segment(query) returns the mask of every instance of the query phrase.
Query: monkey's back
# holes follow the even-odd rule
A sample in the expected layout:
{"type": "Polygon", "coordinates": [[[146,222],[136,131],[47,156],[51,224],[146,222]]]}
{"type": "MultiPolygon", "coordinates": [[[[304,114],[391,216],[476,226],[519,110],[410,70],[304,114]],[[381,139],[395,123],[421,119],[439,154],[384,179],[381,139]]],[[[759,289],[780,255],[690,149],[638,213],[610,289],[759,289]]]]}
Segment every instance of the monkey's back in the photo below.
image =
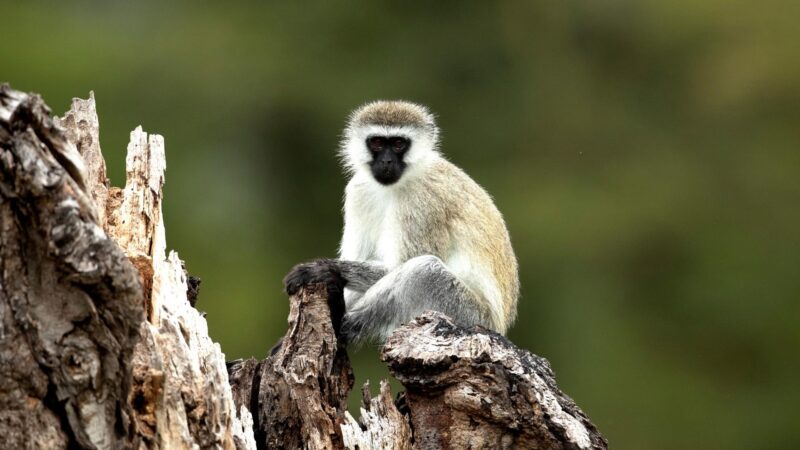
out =
{"type": "Polygon", "coordinates": [[[433,254],[443,260],[449,269],[477,295],[485,301],[500,332],[505,332],[515,318],[519,287],[517,262],[503,217],[486,191],[458,167],[442,158],[435,161],[424,177],[412,179],[404,186],[400,186],[398,194],[406,197],[399,204],[404,206],[398,213],[401,224],[400,229],[412,231],[403,234],[400,252],[402,261],[425,254],[433,254]],[[422,186],[412,186],[420,182],[422,186]]]}

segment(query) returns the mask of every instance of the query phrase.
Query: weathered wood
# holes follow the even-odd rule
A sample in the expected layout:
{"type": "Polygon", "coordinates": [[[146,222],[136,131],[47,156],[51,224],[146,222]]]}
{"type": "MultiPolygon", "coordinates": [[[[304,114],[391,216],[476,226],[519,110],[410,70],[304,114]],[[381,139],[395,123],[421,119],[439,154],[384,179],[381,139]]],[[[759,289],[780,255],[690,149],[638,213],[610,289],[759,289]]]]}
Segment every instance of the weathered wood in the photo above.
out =
{"type": "Polygon", "coordinates": [[[338,449],[343,448],[341,425],[345,421],[346,401],[353,384],[353,374],[346,352],[337,342],[328,305],[328,292],[323,284],[303,289],[290,299],[289,329],[271,356],[261,362],[250,359],[231,363],[229,369],[234,398],[239,406],[249,406],[254,412],[256,441],[259,448],[279,448],[338,449]]]}
{"type": "Polygon", "coordinates": [[[124,448],[134,445],[137,439],[132,420],[133,413],[127,399],[131,384],[132,356],[140,325],[144,320],[141,301],[142,292],[138,274],[120,249],[100,228],[91,198],[85,190],[84,166],[75,147],[52,119],[49,110],[39,97],[14,91],[6,85],[0,87],[0,321],[0,431],[4,448],[65,448],[70,445],[88,448],[124,448]]]}
{"type": "Polygon", "coordinates": [[[291,299],[290,328],[276,353],[262,362],[251,359],[232,363],[229,368],[236,405],[250,407],[256,414],[256,437],[259,448],[281,448],[426,449],[466,448],[607,449],[607,443],[585,414],[556,385],[554,375],[547,361],[515,346],[502,336],[480,327],[465,328],[456,325],[441,313],[429,312],[395,331],[383,348],[382,357],[394,375],[406,388],[399,406],[392,400],[387,382],[382,383],[379,395],[371,400],[366,387],[365,400],[358,422],[348,413],[342,414],[349,385],[343,383],[345,371],[331,370],[340,354],[346,364],[346,356],[333,345],[335,340],[323,285],[301,292],[291,299]],[[330,429],[338,423],[342,432],[330,429]]]}
{"type": "Polygon", "coordinates": [[[63,128],[68,141],[75,145],[76,149],[81,156],[85,169],[84,174],[88,191],[92,198],[96,207],[98,222],[102,228],[106,229],[106,206],[109,193],[110,184],[106,174],[106,165],[101,151],[99,139],[99,120],[97,114],[94,93],[90,92],[89,99],[84,100],[76,98],[72,100],[71,108],[62,118],[54,117],[54,122],[63,128]]]}
{"type": "Polygon", "coordinates": [[[109,188],[99,144],[99,127],[93,98],[75,101],[63,120],[54,120],[39,96],[17,92],[4,85],[0,90],[0,364],[0,434],[3,448],[255,448],[251,416],[246,408],[235,409],[220,347],[209,338],[205,318],[189,304],[187,276],[176,253],[167,254],[161,207],[165,165],[164,139],[137,129],[132,132],[126,163],[127,181],[125,189],[109,188]]]}
{"type": "Polygon", "coordinates": [[[373,449],[400,450],[413,450],[413,437],[410,425],[406,417],[399,412],[392,398],[388,382],[384,380],[380,384],[380,391],[378,396],[370,399],[369,384],[365,384],[363,394],[363,402],[360,412],[360,417],[357,422],[348,412],[346,416],[346,423],[342,425],[345,448],[367,450],[373,449]]]}
{"type": "Polygon", "coordinates": [[[392,373],[406,388],[405,396],[417,447],[426,449],[445,448],[525,448],[548,449],[606,449],[608,443],[577,405],[557,387],[554,375],[547,360],[517,347],[504,337],[481,327],[466,328],[458,326],[441,313],[428,312],[395,332],[387,341],[381,354],[392,373]]]}
{"type": "MultiPolygon", "coordinates": [[[[133,417],[144,446],[148,448],[254,448],[248,410],[235,411],[220,347],[209,338],[206,320],[189,303],[187,277],[182,262],[174,251],[166,255],[166,243],[162,212],[162,190],[166,165],[164,141],[160,135],[148,135],[138,126],[131,134],[126,160],[126,187],[121,190],[112,187],[107,198],[105,227],[138,270],[144,288],[143,303],[147,320],[140,325],[140,339],[132,356],[133,382],[129,400],[134,409],[133,417]]],[[[102,158],[100,151],[86,155],[89,168],[101,166],[91,158],[102,158]]],[[[104,174],[89,178],[99,181],[106,179],[104,174]]]]}

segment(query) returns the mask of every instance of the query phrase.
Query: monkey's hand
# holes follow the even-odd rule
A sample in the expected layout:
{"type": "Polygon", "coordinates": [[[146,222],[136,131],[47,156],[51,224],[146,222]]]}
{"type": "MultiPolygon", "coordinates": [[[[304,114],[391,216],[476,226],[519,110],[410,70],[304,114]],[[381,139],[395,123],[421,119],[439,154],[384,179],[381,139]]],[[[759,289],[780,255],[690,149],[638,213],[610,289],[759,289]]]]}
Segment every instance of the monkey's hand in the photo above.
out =
{"type": "Polygon", "coordinates": [[[345,282],[337,265],[337,261],[330,259],[320,259],[296,265],[285,277],[283,281],[286,293],[289,295],[294,295],[303,287],[308,285],[324,283],[328,287],[338,287],[340,291],[344,286],[345,282]]]}
{"type": "Polygon", "coordinates": [[[296,294],[302,287],[313,284],[325,284],[327,291],[332,323],[338,336],[342,317],[345,311],[344,296],[343,292],[346,281],[343,277],[337,260],[329,259],[319,259],[311,262],[298,264],[286,275],[283,281],[286,293],[290,295],[296,294]]]}

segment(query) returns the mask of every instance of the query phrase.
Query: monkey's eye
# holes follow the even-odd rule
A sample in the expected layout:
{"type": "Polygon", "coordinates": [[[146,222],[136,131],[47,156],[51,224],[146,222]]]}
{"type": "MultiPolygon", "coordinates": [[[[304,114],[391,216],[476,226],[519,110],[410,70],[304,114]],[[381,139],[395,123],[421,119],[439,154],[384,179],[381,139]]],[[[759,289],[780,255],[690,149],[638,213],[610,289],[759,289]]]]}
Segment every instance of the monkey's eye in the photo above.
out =
{"type": "Polygon", "coordinates": [[[375,152],[382,151],[385,145],[385,141],[384,138],[378,136],[374,136],[367,139],[367,145],[370,151],[375,152]]]}
{"type": "Polygon", "coordinates": [[[409,143],[408,139],[397,137],[392,139],[392,149],[396,152],[400,153],[405,151],[408,149],[409,143]]]}

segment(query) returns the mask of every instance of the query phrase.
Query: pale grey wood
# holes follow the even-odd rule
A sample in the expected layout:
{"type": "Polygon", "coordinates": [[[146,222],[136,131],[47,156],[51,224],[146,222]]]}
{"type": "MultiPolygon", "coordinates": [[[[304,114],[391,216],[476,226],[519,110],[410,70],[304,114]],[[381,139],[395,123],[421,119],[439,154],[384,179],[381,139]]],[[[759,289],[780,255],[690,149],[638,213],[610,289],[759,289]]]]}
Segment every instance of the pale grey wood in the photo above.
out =
{"type": "Polygon", "coordinates": [[[385,379],[380,382],[380,390],[379,395],[373,398],[369,398],[369,384],[365,385],[363,405],[360,409],[360,416],[357,421],[347,412],[346,421],[342,426],[345,448],[353,450],[409,450],[414,448],[412,444],[412,432],[408,421],[398,410],[393,401],[389,385],[385,379]]]}
{"type": "Polygon", "coordinates": [[[73,98],[70,109],[62,118],[54,117],[54,121],[64,129],[68,141],[74,145],[84,164],[85,170],[86,186],[95,204],[99,223],[105,230],[106,222],[106,207],[110,184],[106,174],[106,166],[100,146],[99,120],[96,108],[94,92],[90,92],[88,99],[73,98]]]}

